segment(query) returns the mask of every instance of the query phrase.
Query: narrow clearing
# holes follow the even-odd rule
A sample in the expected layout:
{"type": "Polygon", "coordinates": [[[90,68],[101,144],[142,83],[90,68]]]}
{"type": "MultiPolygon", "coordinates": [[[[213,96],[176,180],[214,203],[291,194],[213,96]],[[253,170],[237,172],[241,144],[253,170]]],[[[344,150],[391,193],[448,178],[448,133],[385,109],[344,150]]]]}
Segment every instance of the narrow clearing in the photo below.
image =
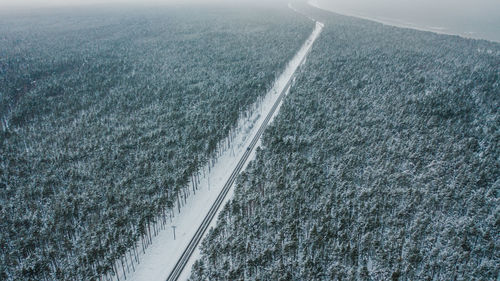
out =
{"type": "MultiPolygon", "coordinates": [[[[209,172],[208,166],[204,168],[205,173],[201,173],[200,182],[195,194],[189,196],[186,203],[171,221],[159,234],[152,239],[152,243],[141,256],[140,263],[135,265],[135,272],[126,273],[126,280],[143,281],[166,280],[172,270],[225,185],[236,166],[245,153],[251,142],[273,107],[282,93],[289,90],[289,86],[294,80],[296,71],[304,62],[313,44],[323,29],[323,23],[317,22],[312,33],[295,56],[288,64],[285,70],[275,82],[271,90],[267,93],[262,102],[249,118],[243,118],[239,122],[231,147],[223,152],[209,172]],[[174,238],[174,226],[175,228],[175,241],[174,238]]],[[[180,275],[179,280],[186,280],[189,276],[192,265],[200,254],[198,245],[188,261],[184,269],[180,275]]],[[[234,187],[231,187],[216,214],[215,218],[226,203],[232,196],[234,187]]],[[[250,160],[254,158],[255,148],[260,145],[260,139],[252,150],[242,169],[243,171],[250,160]]],[[[281,101],[271,118],[270,123],[279,110],[281,101]]],[[[216,219],[213,219],[209,225],[208,229],[216,225],[216,219]]],[[[125,276],[120,272],[119,280],[125,280],[125,276]]]]}

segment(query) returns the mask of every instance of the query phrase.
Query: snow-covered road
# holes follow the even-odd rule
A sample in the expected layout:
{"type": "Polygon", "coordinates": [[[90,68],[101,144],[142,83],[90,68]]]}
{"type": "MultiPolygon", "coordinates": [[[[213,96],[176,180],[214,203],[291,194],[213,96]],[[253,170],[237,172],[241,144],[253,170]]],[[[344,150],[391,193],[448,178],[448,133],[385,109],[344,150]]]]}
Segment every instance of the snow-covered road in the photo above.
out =
{"type": "MultiPolygon", "coordinates": [[[[160,231],[158,235],[153,238],[152,245],[147,248],[145,253],[141,255],[140,264],[135,265],[135,272],[127,273],[126,280],[145,281],[166,280],[169,275],[191,240],[224,187],[241,158],[243,157],[255,136],[264,123],[272,120],[279,110],[281,103],[278,99],[282,93],[287,93],[297,70],[304,62],[314,42],[322,31],[323,24],[316,21],[316,25],[312,33],[295,56],[288,64],[285,70],[275,82],[271,90],[267,93],[262,102],[256,105],[252,115],[248,118],[242,118],[239,122],[231,147],[222,153],[213,167],[201,176],[198,190],[188,198],[186,204],[181,208],[181,212],[172,219],[165,229],[160,231]],[[265,120],[275,103],[277,107],[269,120],[265,120]],[[175,226],[175,240],[173,232],[175,226]]],[[[189,276],[192,265],[199,256],[199,248],[198,245],[190,257],[178,280],[186,280],[189,276]]],[[[233,192],[232,186],[214,216],[216,218],[221,209],[232,196],[233,192]]],[[[254,149],[260,145],[260,139],[251,151],[242,168],[244,170],[249,161],[254,158],[254,149]]],[[[216,219],[212,219],[209,225],[208,229],[216,224],[216,219]]],[[[125,280],[124,276],[119,276],[121,280],[125,280]]]]}

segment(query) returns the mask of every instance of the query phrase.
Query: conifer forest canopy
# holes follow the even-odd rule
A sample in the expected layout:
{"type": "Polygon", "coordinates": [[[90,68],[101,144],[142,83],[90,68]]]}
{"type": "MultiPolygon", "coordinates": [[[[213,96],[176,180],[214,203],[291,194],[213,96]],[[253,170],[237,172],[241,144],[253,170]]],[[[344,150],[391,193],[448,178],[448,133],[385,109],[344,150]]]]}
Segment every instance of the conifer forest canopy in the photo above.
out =
{"type": "Polygon", "coordinates": [[[313,29],[313,22],[304,17],[299,17],[290,9],[249,6],[177,6],[161,8],[86,9],[42,11],[28,17],[1,17],[0,22],[0,98],[2,129],[0,136],[0,280],[92,280],[113,269],[112,264],[126,253],[137,240],[152,233],[151,224],[165,218],[190,192],[187,183],[194,172],[217,154],[219,141],[228,136],[239,118],[264,94],[313,29]]]}
{"type": "Polygon", "coordinates": [[[233,198],[220,214],[218,224],[203,241],[202,256],[193,266],[191,280],[498,280],[500,265],[500,204],[499,151],[500,139],[500,44],[393,27],[303,7],[326,25],[273,125],[265,132],[261,150],[239,181],[233,198]]]}
{"type": "Polygon", "coordinates": [[[118,275],[117,264],[136,258],[158,230],[157,224],[176,214],[196,188],[190,183],[229,146],[238,121],[249,116],[315,28],[312,18],[325,24],[274,120],[266,130],[252,162],[239,177],[232,197],[201,244],[201,255],[191,269],[190,280],[498,280],[500,273],[500,43],[395,27],[327,12],[293,0],[293,9],[288,8],[286,0],[271,4],[175,4],[163,6],[112,6],[41,9],[24,14],[0,14],[0,280],[105,280],[118,275]]]}

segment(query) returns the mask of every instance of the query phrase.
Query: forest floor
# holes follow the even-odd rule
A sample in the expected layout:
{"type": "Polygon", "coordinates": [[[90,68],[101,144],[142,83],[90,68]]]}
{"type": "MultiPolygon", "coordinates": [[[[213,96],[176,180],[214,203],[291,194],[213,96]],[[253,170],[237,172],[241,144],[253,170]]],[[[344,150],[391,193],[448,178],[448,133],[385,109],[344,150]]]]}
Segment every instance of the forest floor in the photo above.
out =
{"type": "MultiPolygon", "coordinates": [[[[166,280],[169,274],[203,220],[208,211],[215,201],[239,160],[243,156],[253,137],[257,132],[269,112],[280,95],[301,65],[305,63],[305,59],[315,41],[321,32],[323,24],[316,21],[316,25],[310,36],[287,66],[284,71],[278,78],[271,89],[260,103],[255,105],[253,112],[250,116],[239,121],[231,147],[221,153],[216,162],[209,170],[208,166],[204,167],[196,193],[189,196],[186,203],[165,228],[158,233],[153,239],[152,245],[147,248],[144,253],[141,252],[140,264],[135,264],[135,271],[125,275],[120,271],[119,280],[147,281],[152,280],[166,280]],[[174,226],[175,228],[175,240],[174,237],[174,226]]],[[[180,281],[188,279],[192,266],[200,254],[198,247],[191,257],[180,277],[180,281]]],[[[260,140],[255,147],[243,168],[243,170],[254,157],[256,147],[260,146],[260,140]]],[[[231,188],[222,205],[232,198],[233,188],[231,188]]],[[[210,223],[210,228],[216,225],[216,219],[210,223]]],[[[279,112],[280,104],[272,118],[279,112]]],[[[222,207],[217,212],[217,217],[222,207]]]]}

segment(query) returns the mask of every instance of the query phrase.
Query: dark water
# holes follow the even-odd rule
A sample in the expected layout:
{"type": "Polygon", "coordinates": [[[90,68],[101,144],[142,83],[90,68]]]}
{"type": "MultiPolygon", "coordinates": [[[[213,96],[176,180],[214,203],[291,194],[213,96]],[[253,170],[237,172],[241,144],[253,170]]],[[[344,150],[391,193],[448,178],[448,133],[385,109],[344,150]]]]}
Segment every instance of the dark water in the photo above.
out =
{"type": "Polygon", "coordinates": [[[316,4],[322,8],[341,13],[361,16],[390,24],[421,29],[473,38],[483,39],[500,42],[500,0],[419,0],[415,1],[403,0],[313,0],[316,4]]]}

